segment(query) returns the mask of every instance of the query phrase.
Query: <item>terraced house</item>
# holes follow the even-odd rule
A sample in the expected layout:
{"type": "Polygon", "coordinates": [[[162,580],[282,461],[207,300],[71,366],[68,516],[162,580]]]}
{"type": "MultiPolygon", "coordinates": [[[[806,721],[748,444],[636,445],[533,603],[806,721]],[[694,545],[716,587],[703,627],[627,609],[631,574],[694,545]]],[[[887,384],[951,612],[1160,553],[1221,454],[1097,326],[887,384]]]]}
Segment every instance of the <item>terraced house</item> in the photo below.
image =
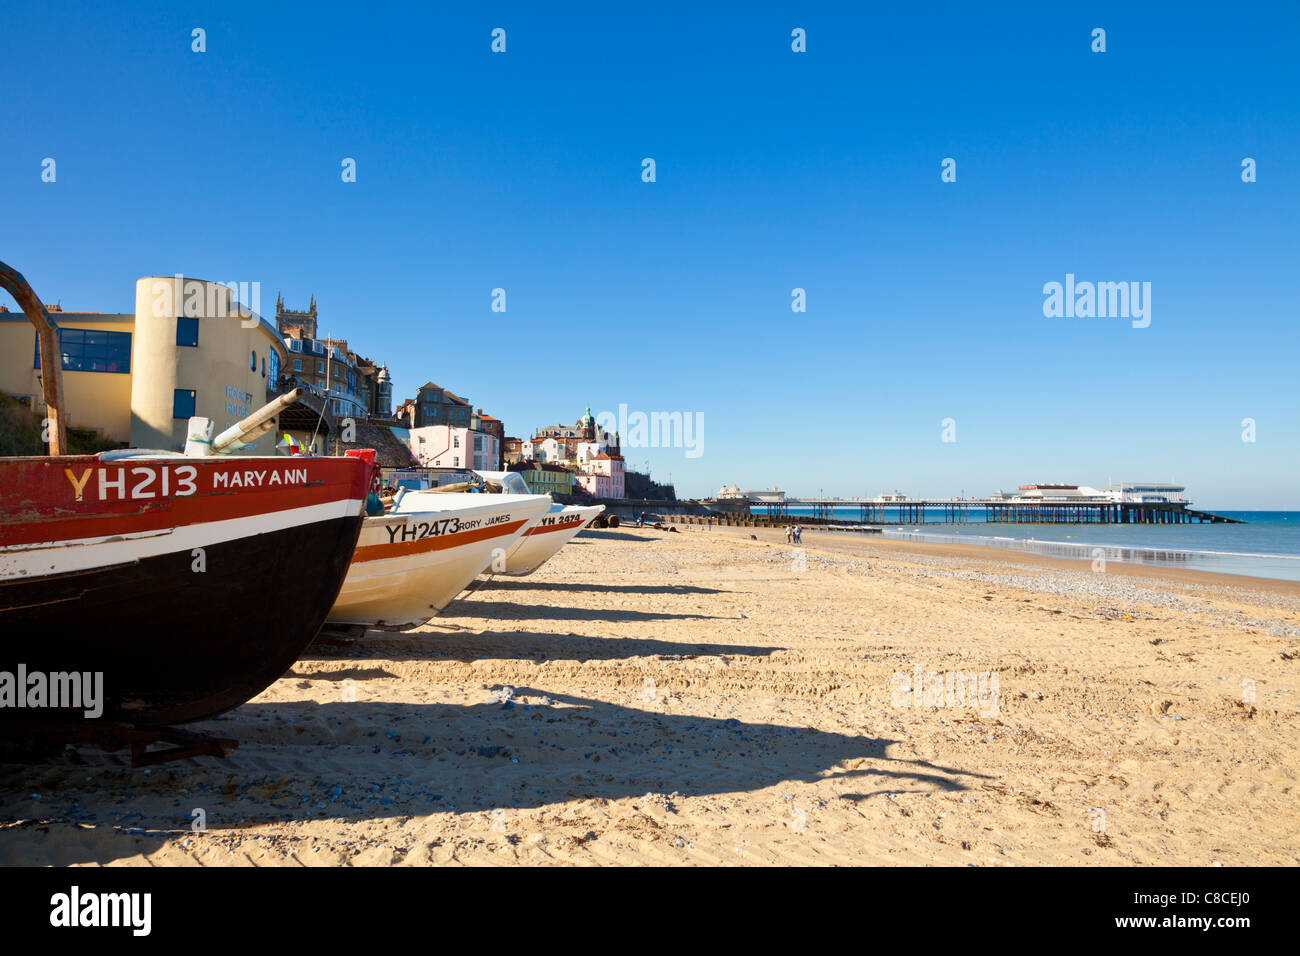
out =
{"type": "Polygon", "coordinates": [[[410,409],[412,428],[421,428],[433,426],[446,426],[464,428],[469,428],[471,424],[471,405],[467,400],[444,388],[430,381],[420,387],[410,409]]]}
{"type": "Polygon", "coordinates": [[[573,494],[575,473],[558,465],[525,460],[509,466],[507,470],[520,473],[528,487],[530,492],[536,494],[545,494],[556,493],[568,495],[573,494]]]}

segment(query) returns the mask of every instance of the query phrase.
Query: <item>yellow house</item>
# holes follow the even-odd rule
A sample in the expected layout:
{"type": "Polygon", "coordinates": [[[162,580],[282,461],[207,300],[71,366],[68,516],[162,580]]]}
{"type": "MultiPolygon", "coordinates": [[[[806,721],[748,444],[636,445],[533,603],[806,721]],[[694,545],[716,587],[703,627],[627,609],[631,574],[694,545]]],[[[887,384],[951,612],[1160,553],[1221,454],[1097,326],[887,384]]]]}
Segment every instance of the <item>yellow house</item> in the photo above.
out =
{"type": "MultiPolygon", "coordinates": [[[[50,319],[60,327],[60,349],[63,355],[64,406],[69,411],[69,425],[97,430],[109,441],[127,442],[131,432],[132,366],[135,314],[81,313],[50,311],[50,319]]],[[[0,390],[22,399],[32,400],[34,408],[43,408],[39,363],[35,330],[22,311],[0,311],[0,390]]]]}
{"type": "Polygon", "coordinates": [[[548,494],[555,493],[573,495],[574,473],[555,464],[527,461],[508,469],[518,473],[522,476],[530,492],[534,494],[548,494]]]}
{"type": "MultiPolygon", "coordinates": [[[[189,417],[196,415],[211,418],[218,433],[266,403],[288,353],[274,326],[238,303],[228,285],[177,276],[143,278],[137,281],[135,314],[49,312],[58,329],[63,365],[64,402],[70,425],[98,430],[105,439],[138,448],[180,450],[184,445],[189,417]]],[[[0,312],[0,389],[42,408],[39,360],[34,329],[21,311],[0,312]]],[[[277,433],[274,429],[243,452],[253,454],[273,454],[277,433]]]]}

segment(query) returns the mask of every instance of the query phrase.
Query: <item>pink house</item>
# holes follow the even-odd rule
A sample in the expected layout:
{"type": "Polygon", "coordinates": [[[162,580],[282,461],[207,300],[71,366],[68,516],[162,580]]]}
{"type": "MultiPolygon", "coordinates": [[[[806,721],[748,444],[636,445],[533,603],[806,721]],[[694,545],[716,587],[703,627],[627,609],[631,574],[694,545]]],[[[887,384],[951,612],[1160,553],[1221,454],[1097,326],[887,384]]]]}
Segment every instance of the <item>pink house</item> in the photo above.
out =
{"type": "Polygon", "coordinates": [[[625,498],[625,465],[622,456],[612,456],[603,451],[594,455],[588,456],[582,473],[575,475],[575,482],[590,494],[598,498],[625,498]]]}
{"type": "Polygon", "coordinates": [[[466,428],[443,425],[435,425],[410,429],[410,448],[422,467],[460,468],[483,470],[495,470],[500,460],[499,440],[494,436],[466,428]]]}

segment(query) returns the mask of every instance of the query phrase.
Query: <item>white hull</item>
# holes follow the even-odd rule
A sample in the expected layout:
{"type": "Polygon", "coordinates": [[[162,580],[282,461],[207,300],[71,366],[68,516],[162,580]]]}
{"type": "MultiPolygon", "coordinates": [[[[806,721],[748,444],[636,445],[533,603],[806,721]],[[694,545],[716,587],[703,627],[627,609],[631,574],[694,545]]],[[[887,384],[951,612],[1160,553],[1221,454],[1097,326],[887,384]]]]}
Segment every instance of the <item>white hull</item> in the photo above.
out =
{"type": "Polygon", "coordinates": [[[552,557],[580,531],[588,525],[604,510],[604,506],[564,506],[556,504],[552,506],[548,514],[544,515],[527,528],[524,533],[507,553],[504,572],[490,567],[487,574],[501,573],[519,576],[531,574],[552,557]]]}
{"type": "Polygon", "coordinates": [[[548,495],[408,494],[398,510],[383,516],[366,518],[346,579],[327,620],[340,623],[405,627],[420,625],[434,617],[498,557],[498,563],[528,528],[553,505],[548,495]]]}

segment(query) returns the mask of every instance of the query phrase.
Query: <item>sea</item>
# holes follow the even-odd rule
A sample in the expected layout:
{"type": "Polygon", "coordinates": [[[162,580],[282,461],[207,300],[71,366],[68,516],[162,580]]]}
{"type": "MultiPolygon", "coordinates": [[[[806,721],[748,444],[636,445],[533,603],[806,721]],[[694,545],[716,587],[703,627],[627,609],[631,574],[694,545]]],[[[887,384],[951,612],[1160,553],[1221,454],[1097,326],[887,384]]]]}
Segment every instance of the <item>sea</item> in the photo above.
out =
{"type": "MultiPolygon", "coordinates": [[[[1300,511],[1213,511],[1219,515],[1240,520],[1244,524],[1131,525],[1115,524],[986,524],[973,508],[967,525],[943,523],[941,515],[928,515],[928,523],[872,525],[883,529],[883,536],[892,539],[979,545],[1054,557],[1183,568],[1300,582],[1300,511]]],[[[835,509],[835,518],[858,521],[857,507],[835,509]]],[[[792,520],[813,515],[812,509],[793,509],[788,514],[792,520]]],[[[755,515],[767,514],[762,506],[752,508],[755,515]]]]}

